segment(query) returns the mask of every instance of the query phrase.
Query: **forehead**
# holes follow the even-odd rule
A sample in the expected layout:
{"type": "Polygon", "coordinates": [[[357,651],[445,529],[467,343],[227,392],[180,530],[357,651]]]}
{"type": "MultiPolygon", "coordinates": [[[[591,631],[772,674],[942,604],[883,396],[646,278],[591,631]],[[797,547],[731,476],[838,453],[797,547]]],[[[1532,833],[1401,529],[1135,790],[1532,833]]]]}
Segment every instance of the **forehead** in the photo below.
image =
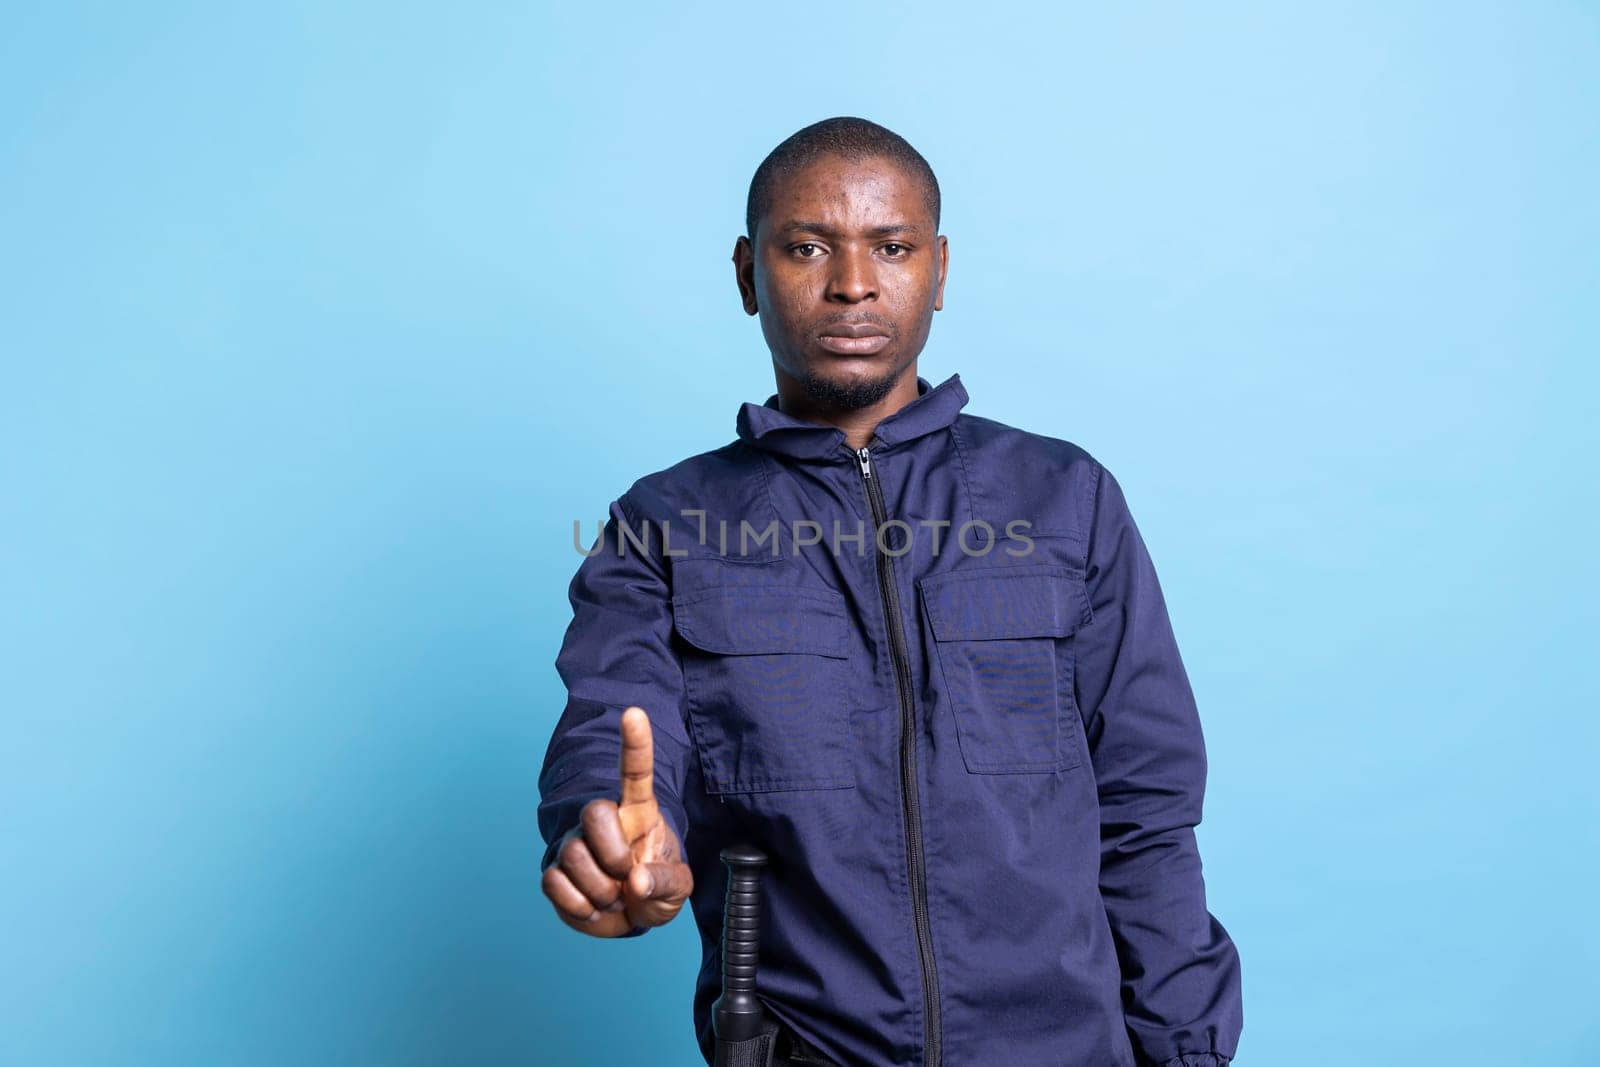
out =
{"type": "Polygon", "coordinates": [[[877,157],[854,159],[828,154],[778,177],[771,189],[767,221],[777,226],[794,219],[815,220],[842,228],[866,228],[891,223],[906,223],[934,229],[922,179],[892,159],[877,157]]]}

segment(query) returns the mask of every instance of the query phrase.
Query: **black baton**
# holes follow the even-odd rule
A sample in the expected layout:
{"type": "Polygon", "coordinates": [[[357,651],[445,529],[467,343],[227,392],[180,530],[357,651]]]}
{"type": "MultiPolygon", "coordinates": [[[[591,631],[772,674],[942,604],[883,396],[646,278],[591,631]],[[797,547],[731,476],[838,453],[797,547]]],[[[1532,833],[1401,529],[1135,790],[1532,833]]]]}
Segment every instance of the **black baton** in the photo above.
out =
{"type": "Polygon", "coordinates": [[[752,845],[742,844],[725,847],[719,855],[729,870],[722,931],[722,992],[713,1005],[713,1028],[716,1039],[715,1067],[727,1067],[768,1062],[777,1028],[756,994],[761,902],[761,872],[768,862],[765,853],[752,845]]]}

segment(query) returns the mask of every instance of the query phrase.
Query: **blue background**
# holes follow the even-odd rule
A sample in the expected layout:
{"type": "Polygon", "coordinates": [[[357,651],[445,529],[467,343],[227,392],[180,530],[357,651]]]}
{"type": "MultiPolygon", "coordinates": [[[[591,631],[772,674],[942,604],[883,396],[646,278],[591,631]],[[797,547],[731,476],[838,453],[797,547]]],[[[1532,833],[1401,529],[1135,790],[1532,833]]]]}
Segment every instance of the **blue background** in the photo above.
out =
{"type": "Polygon", "coordinates": [[[0,872],[0,1062],[8,1064],[697,1064],[688,1012],[699,944],[687,921],[627,943],[588,941],[556,922],[538,888],[537,769],[564,696],[552,663],[567,621],[575,518],[591,527],[635,477],[732,438],[737,405],[774,389],[757,323],[741,314],[728,260],[752,169],[778,139],[828,114],[864,114],[908,136],[941,176],[953,259],[946,303],[919,369],[934,382],[960,371],[977,413],[1087,446],[1120,477],[1157,561],[1204,718],[1213,773],[1200,837],[1212,907],[1241,945],[1247,1009],[1240,1065],[1590,1063],[1600,1040],[1597,925],[1596,356],[1600,351],[1600,15],[1591,3],[1346,5],[834,8],[343,5],[9,6],[0,40],[0,872]]]}

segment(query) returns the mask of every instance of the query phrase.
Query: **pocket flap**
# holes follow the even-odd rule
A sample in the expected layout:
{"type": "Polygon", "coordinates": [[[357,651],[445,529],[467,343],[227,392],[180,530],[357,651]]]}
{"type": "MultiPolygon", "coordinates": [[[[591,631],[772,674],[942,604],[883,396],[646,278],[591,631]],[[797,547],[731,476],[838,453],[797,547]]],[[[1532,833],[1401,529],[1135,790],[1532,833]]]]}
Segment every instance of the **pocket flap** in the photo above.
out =
{"type": "Polygon", "coordinates": [[[1038,637],[1066,637],[1093,620],[1083,576],[1066,567],[1051,564],[985,568],[927,577],[918,582],[935,638],[940,641],[987,640],[1038,637]]]}
{"type": "Polygon", "coordinates": [[[848,659],[848,617],[842,595],[802,589],[757,589],[746,587],[733,590],[703,590],[672,598],[675,627],[684,639],[699,649],[716,654],[733,655],[805,653],[848,659]]]}

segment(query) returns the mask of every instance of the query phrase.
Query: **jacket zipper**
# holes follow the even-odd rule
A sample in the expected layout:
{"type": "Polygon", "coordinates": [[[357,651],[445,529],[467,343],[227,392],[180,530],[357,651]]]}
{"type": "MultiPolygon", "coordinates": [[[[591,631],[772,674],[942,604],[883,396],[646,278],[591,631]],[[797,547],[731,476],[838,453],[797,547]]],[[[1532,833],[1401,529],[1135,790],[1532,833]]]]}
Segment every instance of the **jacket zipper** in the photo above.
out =
{"type": "Polygon", "coordinates": [[[942,1057],[938,997],[938,978],[932,947],[927,901],[925,863],[921,826],[916,753],[917,737],[911,677],[892,559],[877,546],[876,535],[888,519],[880,485],[873,475],[870,450],[864,446],[855,450],[874,523],[874,547],[879,585],[890,638],[891,653],[901,711],[900,755],[901,786],[907,845],[907,861],[924,996],[924,1067],[940,1067],[942,1057]]]}

